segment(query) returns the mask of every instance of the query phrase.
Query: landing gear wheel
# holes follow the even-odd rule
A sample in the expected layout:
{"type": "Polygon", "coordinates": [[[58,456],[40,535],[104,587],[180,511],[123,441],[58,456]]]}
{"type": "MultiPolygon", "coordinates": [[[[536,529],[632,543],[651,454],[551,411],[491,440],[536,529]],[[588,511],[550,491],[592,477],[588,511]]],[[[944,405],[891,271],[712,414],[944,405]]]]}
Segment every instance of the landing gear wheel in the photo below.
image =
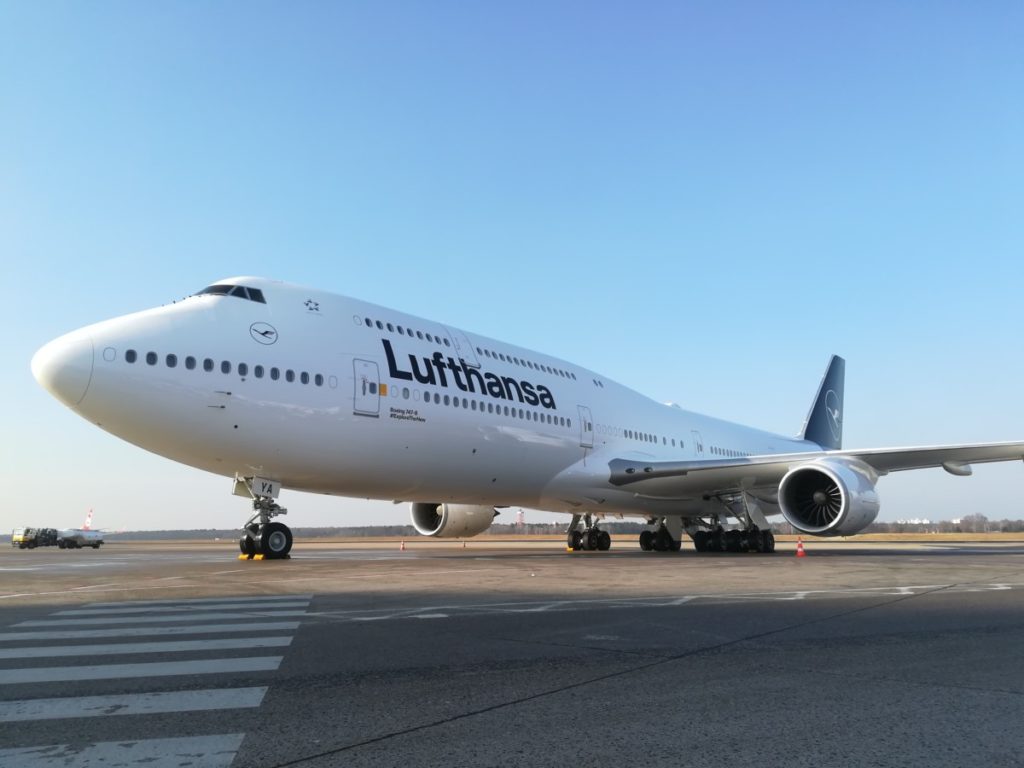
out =
{"type": "Polygon", "coordinates": [[[765,553],[773,553],[775,550],[775,538],[771,531],[766,530],[761,532],[762,540],[762,547],[761,551],[765,553]]]}
{"type": "Polygon", "coordinates": [[[597,551],[599,548],[600,530],[592,528],[585,531],[583,537],[583,548],[590,551],[597,551]]]}
{"type": "Polygon", "coordinates": [[[760,530],[756,529],[757,528],[746,531],[745,536],[746,549],[751,552],[763,552],[763,538],[760,530]]]}
{"type": "Polygon", "coordinates": [[[675,542],[665,527],[660,527],[654,535],[654,549],[659,552],[674,551],[679,551],[682,542],[675,542]]]}
{"type": "Polygon", "coordinates": [[[598,532],[598,551],[609,551],[611,544],[611,539],[610,534],[606,531],[602,530],[598,532]]]}
{"type": "Polygon", "coordinates": [[[643,551],[652,551],[654,548],[654,542],[655,536],[653,531],[649,530],[643,530],[639,536],[639,542],[640,546],[643,551]]]}
{"type": "Polygon", "coordinates": [[[256,545],[254,539],[247,533],[239,537],[239,546],[242,554],[250,558],[256,554],[256,545]]]}
{"type": "Polygon", "coordinates": [[[710,536],[710,535],[707,531],[699,530],[694,533],[692,537],[695,550],[698,552],[707,552],[710,536]]]}
{"type": "Polygon", "coordinates": [[[258,539],[257,550],[268,559],[279,559],[287,557],[293,542],[293,537],[289,528],[282,523],[273,522],[263,526],[258,539]]]}
{"type": "Polygon", "coordinates": [[[579,551],[582,547],[582,535],[581,531],[574,529],[567,534],[567,546],[574,551],[579,551]]]}
{"type": "Polygon", "coordinates": [[[726,551],[735,553],[741,551],[743,537],[740,531],[736,530],[729,530],[725,532],[724,539],[724,544],[726,551]]]}

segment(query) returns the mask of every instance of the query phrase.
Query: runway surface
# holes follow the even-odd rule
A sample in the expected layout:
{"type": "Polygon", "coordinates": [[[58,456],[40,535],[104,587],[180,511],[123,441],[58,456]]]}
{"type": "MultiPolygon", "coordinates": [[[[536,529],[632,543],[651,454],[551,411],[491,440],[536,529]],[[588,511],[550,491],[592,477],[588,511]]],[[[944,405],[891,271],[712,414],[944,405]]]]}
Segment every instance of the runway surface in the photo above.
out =
{"type": "Polygon", "coordinates": [[[298,544],[291,561],[239,562],[230,542],[198,545],[110,545],[101,551],[0,551],[0,765],[11,768],[53,766],[503,766],[540,765],[849,766],[1020,766],[1024,760],[1024,542],[877,544],[808,542],[808,558],[796,559],[789,543],[772,556],[643,553],[629,545],[604,553],[567,553],[555,543],[470,542],[466,548],[415,541],[408,545],[298,544]]]}

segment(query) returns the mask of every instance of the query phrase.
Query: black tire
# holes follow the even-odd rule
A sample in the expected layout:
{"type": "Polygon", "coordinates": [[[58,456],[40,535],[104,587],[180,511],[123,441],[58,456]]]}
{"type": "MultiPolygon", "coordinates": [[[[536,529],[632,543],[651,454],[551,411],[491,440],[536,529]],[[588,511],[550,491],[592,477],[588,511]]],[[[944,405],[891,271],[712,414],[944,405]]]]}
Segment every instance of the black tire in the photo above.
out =
{"type": "Polygon", "coordinates": [[[251,557],[256,554],[256,544],[252,537],[247,533],[239,537],[239,544],[240,552],[244,555],[251,557]]]}
{"type": "Polygon", "coordinates": [[[730,530],[725,532],[724,537],[724,546],[727,552],[741,552],[742,539],[742,535],[740,531],[736,530],[730,530]]]}
{"type": "Polygon", "coordinates": [[[100,544],[98,543],[94,544],[91,547],[97,550],[100,548],[100,544]]]}
{"type": "Polygon", "coordinates": [[[760,530],[756,529],[752,529],[745,532],[746,547],[748,551],[759,553],[764,551],[764,542],[760,530]]]}
{"type": "Polygon", "coordinates": [[[262,528],[256,548],[268,559],[281,559],[287,557],[293,544],[293,537],[289,528],[281,523],[269,523],[262,528]]]}
{"type": "Polygon", "coordinates": [[[598,532],[598,549],[601,551],[609,551],[611,544],[611,539],[610,534],[606,531],[602,530],[598,532]]]}
{"type": "Polygon", "coordinates": [[[644,530],[639,535],[639,542],[640,546],[643,551],[652,551],[654,548],[654,532],[650,530],[644,530]]]}
{"type": "Polygon", "coordinates": [[[775,539],[773,533],[766,530],[761,532],[762,536],[762,552],[767,553],[773,553],[775,550],[775,539]]]}
{"type": "Polygon", "coordinates": [[[579,551],[582,547],[582,531],[575,529],[568,533],[567,538],[567,546],[574,551],[579,551]]]}
{"type": "Polygon", "coordinates": [[[694,533],[692,537],[695,550],[698,552],[705,552],[708,550],[708,546],[710,535],[707,531],[699,530],[694,533]]]}
{"type": "Polygon", "coordinates": [[[586,530],[584,537],[584,542],[585,546],[584,548],[590,551],[598,551],[600,543],[600,530],[593,528],[586,530]]]}

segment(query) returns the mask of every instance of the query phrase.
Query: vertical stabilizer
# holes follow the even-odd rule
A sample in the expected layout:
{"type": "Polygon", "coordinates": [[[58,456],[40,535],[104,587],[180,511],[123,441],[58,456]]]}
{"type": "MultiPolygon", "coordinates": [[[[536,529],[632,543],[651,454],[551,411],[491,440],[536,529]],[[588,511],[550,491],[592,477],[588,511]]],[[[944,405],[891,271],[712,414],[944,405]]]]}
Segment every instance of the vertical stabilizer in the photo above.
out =
{"type": "Polygon", "coordinates": [[[801,438],[815,443],[827,450],[839,450],[842,446],[842,433],[844,393],[845,360],[839,356],[833,355],[821,383],[804,425],[801,438]]]}

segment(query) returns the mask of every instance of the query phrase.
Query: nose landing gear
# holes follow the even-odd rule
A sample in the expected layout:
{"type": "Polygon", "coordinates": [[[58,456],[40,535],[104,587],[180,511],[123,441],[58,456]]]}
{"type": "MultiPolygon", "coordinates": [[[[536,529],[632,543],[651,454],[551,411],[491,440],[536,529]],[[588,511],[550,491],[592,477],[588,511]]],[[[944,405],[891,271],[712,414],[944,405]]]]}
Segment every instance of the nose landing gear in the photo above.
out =
{"type": "Polygon", "coordinates": [[[243,495],[251,497],[254,513],[243,527],[243,532],[239,540],[240,555],[238,559],[289,559],[293,541],[293,534],[287,526],[279,522],[271,522],[272,518],[286,514],[287,510],[279,505],[275,500],[280,490],[280,484],[259,478],[235,478],[235,495],[243,495]]]}

